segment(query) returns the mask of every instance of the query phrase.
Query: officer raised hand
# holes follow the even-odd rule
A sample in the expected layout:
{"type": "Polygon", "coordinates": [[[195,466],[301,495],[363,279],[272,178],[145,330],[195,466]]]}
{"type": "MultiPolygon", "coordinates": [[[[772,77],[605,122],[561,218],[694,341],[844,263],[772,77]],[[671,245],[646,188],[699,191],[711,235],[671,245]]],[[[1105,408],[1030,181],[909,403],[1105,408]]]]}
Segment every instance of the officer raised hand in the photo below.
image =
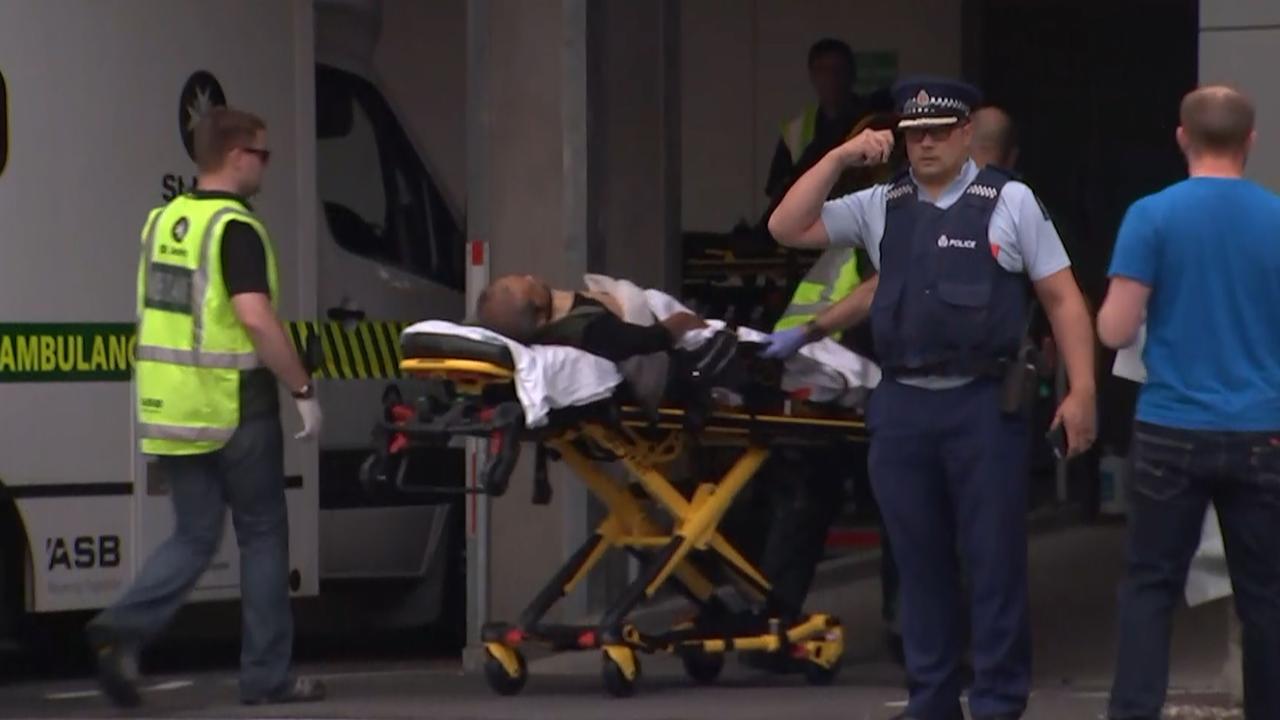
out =
{"type": "Polygon", "coordinates": [[[888,162],[894,147],[894,135],[892,130],[878,130],[866,129],[861,132],[840,146],[835,151],[842,161],[847,167],[856,167],[880,165],[888,162]]]}

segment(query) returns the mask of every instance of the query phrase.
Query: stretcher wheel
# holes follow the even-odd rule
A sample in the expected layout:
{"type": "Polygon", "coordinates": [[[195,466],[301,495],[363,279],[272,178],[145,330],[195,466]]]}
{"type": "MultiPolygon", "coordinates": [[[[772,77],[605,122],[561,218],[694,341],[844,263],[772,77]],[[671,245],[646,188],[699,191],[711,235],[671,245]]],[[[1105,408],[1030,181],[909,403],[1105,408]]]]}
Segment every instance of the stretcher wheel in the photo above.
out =
{"type": "Polygon", "coordinates": [[[689,651],[681,655],[686,674],[697,683],[707,685],[714,683],[722,672],[725,662],[725,657],[723,653],[710,653],[700,649],[689,651]]]}
{"type": "Polygon", "coordinates": [[[523,688],[528,678],[527,664],[522,654],[517,650],[503,648],[505,652],[510,653],[509,659],[514,659],[515,667],[515,675],[510,671],[505,663],[495,655],[493,649],[486,649],[486,657],[484,665],[484,672],[486,680],[493,691],[500,695],[509,696],[518,694],[523,688]]]}
{"type": "Polygon", "coordinates": [[[640,674],[640,666],[639,659],[631,648],[623,646],[605,646],[602,658],[602,677],[605,687],[611,695],[621,698],[633,696],[640,674]]]}
{"type": "Polygon", "coordinates": [[[812,661],[808,662],[804,669],[804,675],[808,684],[815,686],[827,686],[831,684],[839,673],[842,663],[842,658],[838,658],[828,667],[824,666],[812,661]]]}

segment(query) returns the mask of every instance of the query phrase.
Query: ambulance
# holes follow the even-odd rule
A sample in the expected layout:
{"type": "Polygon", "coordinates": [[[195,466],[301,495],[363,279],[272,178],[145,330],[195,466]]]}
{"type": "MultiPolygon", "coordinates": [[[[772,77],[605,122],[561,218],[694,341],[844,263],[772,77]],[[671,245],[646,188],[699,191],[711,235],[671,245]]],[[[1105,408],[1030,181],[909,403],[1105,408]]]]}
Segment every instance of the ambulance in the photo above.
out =
{"type": "MultiPolygon", "coordinates": [[[[291,588],[296,597],[344,596],[343,616],[358,625],[407,627],[459,621],[463,543],[456,495],[364,486],[357,479],[384,392],[397,381],[398,330],[423,316],[456,317],[463,313],[464,243],[461,215],[434,178],[371,69],[382,18],[377,0],[225,0],[206,2],[66,0],[0,3],[0,638],[47,618],[104,607],[120,595],[151,552],[169,536],[173,522],[166,482],[137,450],[131,396],[135,283],[142,225],[148,211],[195,185],[191,132],[202,113],[219,104],[251,110],[264,118],[272,153],[262,193],[251,201],[277,246],[281,281],[280,311],[300,349],[312,342],[320,352],[316,383],[327,421],[319,441],[292,441],[299,423],[287,394],[281,394],[285,428],[291,588]]],[[[229,514],[223,544],[191,600],[233,601],[239,594],[239,556],[229,514]]],[[[462,450],[444,447],[420,466],[433,469],[422,485],[462,485],[462,450]]]]}

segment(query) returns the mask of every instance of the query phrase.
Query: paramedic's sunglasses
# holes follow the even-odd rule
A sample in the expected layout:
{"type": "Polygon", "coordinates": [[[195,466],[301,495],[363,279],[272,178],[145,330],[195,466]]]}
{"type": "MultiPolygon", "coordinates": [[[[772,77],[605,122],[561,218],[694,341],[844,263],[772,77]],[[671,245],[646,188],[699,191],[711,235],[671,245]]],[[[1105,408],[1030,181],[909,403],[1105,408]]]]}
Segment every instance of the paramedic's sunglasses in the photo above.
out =
{"type": "Polygon", "coordinates": [[[240,150],[247,153],[254,155],[265,165],[269,163],[271,151],[266,149],[257,148],[241,147],[240,150]]]}

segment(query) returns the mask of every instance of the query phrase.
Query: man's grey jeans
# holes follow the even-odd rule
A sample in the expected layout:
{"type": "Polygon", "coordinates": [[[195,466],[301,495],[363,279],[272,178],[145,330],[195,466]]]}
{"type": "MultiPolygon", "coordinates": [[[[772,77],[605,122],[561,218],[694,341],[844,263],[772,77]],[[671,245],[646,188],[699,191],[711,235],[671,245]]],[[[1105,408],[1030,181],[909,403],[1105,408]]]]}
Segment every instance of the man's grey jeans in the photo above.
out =
{"type": "Polygon", "coordinates": [[[230,507],[240,554],[242,617],[242,639],[240,692],[242,699],[253,700],[284,690],[289,681],[293,631],[289,592],[288,516],[285,495],[282,428],[277,415],[244,420],[226,445],[214,453],[189,456],[166,456],[157,458],[168,481],[177,522],[174,534],[151,555],[124,596],[89,623],[91,632],[145,645],[167,625],[209,565],[221,541],[226,509],[230,507]]]}

